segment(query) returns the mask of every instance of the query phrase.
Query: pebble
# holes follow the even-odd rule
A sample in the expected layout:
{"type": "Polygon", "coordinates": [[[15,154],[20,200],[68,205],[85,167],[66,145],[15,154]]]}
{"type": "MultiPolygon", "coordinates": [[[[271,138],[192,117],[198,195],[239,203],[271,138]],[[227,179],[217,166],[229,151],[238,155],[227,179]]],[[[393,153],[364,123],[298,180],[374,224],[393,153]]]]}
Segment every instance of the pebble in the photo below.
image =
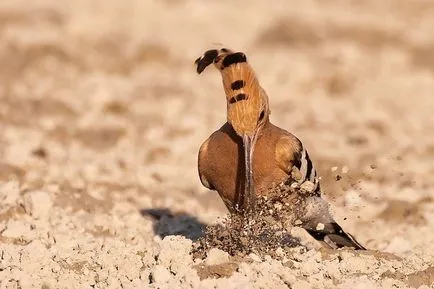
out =
{"type": "Polygon", "coordinates": [[[262,260],[259,256],[254,253],[250,253],[249,256],[254,262],[262,262],[262,260]]]}
{"type": "Polygon", "coordinates": [[[212,265],[216,265],[228,262],[229,260],[229,255],[228,253],[217,248],[212,248],[208,253],[205,262],[205,264],[209,266],[212,265]]]}
{"type": "Polygon", "coordinates": [[[316,230],[320,231],[324,230],[325,226],[323,223],[318,223],[316,227],[316,230]]]}
{"type": "Polygon", "coordinates": [[[156,283],[166,283],[170,280],[171,276],[171,274],[168,269],[160,265],[156,265],[151,272],[151,276],[152,280],[156,283]]]}
{"type": "Polygon", "coordinates": [[[301,184],[300,189],[304,190],[302,191],[310,192],[314,191],[315,187],[315,186],[312,182],[306,181],[301,184]]]}
{"type": "Polygon", "coordinates": [[[26,213],[37,219],[43,218],[48,216],[52,207],[52,201],[51,197],[47,192],[43,191],[35,191],[27,193],[23,196],[23,205],[26,213]]]}

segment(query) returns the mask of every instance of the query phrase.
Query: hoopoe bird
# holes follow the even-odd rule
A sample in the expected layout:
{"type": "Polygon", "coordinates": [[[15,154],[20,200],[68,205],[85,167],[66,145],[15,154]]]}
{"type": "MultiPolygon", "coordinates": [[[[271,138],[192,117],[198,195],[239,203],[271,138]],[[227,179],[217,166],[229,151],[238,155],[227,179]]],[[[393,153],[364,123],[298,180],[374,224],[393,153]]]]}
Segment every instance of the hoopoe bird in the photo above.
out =
{"type": "Polygon", "coordinates": [[[313,183],[312,194],[306,197],[305,206],[311,208],[305,210],[305,215],[301,225],[312,237],[332,248],[350,247],[361,250],[366,250],[351,235],[346,233],[334,220],[329,211],[328,203],[321,196],[321,191],[317,173],[307,151],[300,140],[289,132],[274,125],[270,121],[270,108],[267,94],[260,85],[254,71],[248,62],[245,54],[224,48],[219,50],[209,50],[195,61],[198,74],[202,73],[211,63],[220,71],[227,102],[227,122],[215,132],[201,145],[198,156],[198,167],[201,183],[208,189],[217,191],[231,213],[243,213],[255,211],[255,201],[257,197],[265,194],[278,184],[286,182],[293,177],[294,171],[298,174],[298,181],[313,183]]]}

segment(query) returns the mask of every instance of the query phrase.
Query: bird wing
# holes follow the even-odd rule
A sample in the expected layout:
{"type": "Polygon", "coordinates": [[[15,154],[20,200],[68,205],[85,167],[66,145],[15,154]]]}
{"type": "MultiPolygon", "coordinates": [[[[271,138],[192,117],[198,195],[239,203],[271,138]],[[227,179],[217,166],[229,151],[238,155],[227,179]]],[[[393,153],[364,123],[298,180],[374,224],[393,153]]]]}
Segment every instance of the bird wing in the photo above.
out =
{"type": "Polygon", "coordinates": [[[310,190],[313,194],[308,197],[305,201],[305,209],[304,216],[300,216],[302,221],[301,226],[315,239],[324,243],[328,246],[332,248],[352,247],[358,250],[366,250],[363,246],[355,240],[353,236],[345,232],[337,223],[330,214],[328,204],[321,196],[321,191],[317,174],[307,151],[303,146],[300,140],[294,136],[288,133],[280,138],[276,145],[276,154],[275,156],[280,168],[296,181],[302,184],[308,181],[314,185],[310,190]]]}
{"type": "Polygon", "coordinates": [[[365,248],[350,234],[344,231],[342,227],[335,221],[329,210],[329,205],[326,200],[325,200],[319,196],[309,196],[304,201],[304,210],[303,214],[300,218],[301,222],[300,227],[304,228],[312,237],[333,249],[348,247],[360,250],[365,250],[365,248]]]}
{"type": "Polygon", "coordinates": [[[357,241],[351,234],[347,233],[342,229],[340,225],[335,222],[324,224],[324,229],[311,229],[305,228],[308,233],[314,238],[319,241],[325,243],[329,247],[333,249],[344,248],[344,247],[353,248],[357,250],[366,250],[366,248],[357,241]]]}
{"type": "Polygon", "coordinates": [[[206,170],[207,172],[206,166],[210,163],[207,161],[208,155],[208,145],[210,141],[209,137],[201,146],[199,150],[198,157],[198,171],[199,175],[202,185],[211,190],[215,190],[215,187],[211,184],[210,183],[206,176],[206,170]]]}
{"type": "Polygon", "coordinates": [[[319,181],[317,175],[316,169],[315,169],[308,153],[299,139],[290,133],[288,133],[281,137],[276,144],[275,157],[279,167],[295,180],[301,184],[307,181],[311,182],[314,186],[311,191],[320,193],[319,186],[319,181]]]}

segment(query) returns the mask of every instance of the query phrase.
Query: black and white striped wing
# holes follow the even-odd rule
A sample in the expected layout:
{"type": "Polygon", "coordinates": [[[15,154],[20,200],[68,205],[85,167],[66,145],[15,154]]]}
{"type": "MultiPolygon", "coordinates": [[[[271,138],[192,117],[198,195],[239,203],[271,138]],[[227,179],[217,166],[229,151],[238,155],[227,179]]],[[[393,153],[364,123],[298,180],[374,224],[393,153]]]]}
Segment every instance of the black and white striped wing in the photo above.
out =
{"type": "Polygon", "coordinates": [[[314,187],[312,191],[320,194],[320,186],[318,177],[317,172],[307,151],[299,139],[292,135],[286,135],[279,140],[276,147],[276,159],[280,167],[290,175],[295,171],[297,176],[295,179],[300,185],[307,181],[312,183],[314,187]]]}

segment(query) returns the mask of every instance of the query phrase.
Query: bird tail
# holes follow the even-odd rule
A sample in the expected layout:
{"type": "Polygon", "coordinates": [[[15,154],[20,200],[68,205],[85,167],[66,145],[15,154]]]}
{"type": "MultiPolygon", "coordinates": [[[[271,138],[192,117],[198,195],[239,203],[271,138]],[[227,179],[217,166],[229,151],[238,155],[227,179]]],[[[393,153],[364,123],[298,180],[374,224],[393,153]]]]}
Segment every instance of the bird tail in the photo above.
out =
{"type": "Polygon", "coordinates": [[[357,250],[367,250],[358,242],[355,239],[351,234],[347,233],[335,222],[332,223],[326,224],[325,223],[322,229],[319,225],[315,229],[309,228],[305,228],[306,230],[312,237],[321,242],[323,242],[333,249],[336,249],[346,247],[353,248],[357,250]]]}

